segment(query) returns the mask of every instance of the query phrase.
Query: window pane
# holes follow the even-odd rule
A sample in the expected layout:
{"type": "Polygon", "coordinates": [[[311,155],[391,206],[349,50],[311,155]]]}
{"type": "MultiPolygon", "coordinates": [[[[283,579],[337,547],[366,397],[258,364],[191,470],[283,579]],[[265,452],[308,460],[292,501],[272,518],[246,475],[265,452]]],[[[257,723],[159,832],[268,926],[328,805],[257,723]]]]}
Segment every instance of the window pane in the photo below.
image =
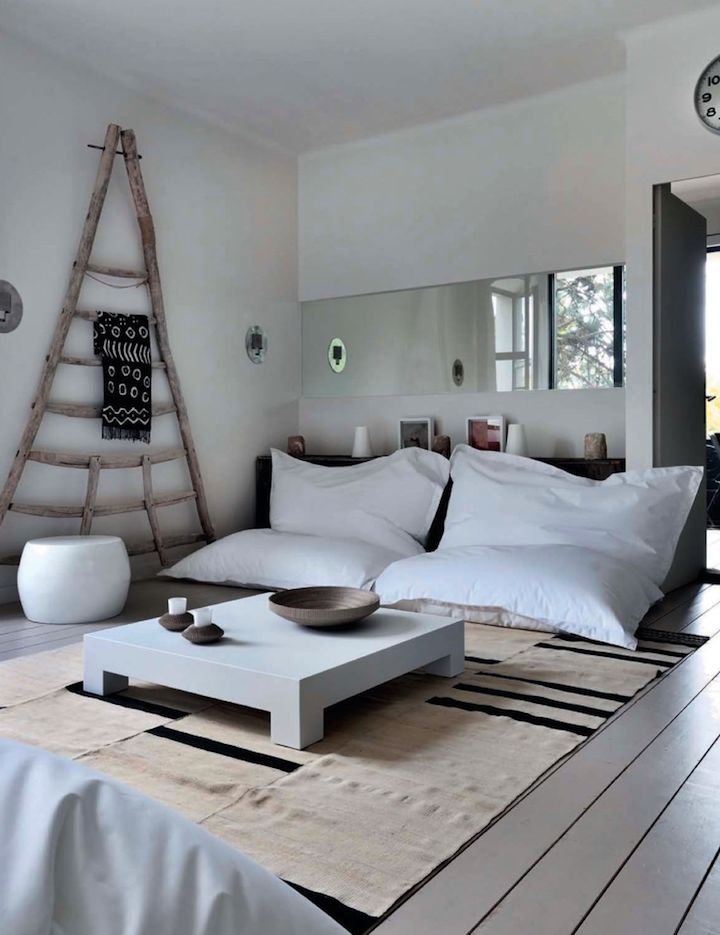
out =
{"type": "Polygon", "coordinates": [[[513,388],[513,359],[496,360],[496,391],[511,391],[513,388]]]}
{"type": "Polygon", "coordinates": [[[518,359],[514,361],[514,376],[513,389],[527,389],[527,363],[526,359],[518,359]]]}
{"type": "Polygon", "coordinates": [[[614,318],[613,309],[614,275],[613,266],[557,273],[554,277],[555,379],[556,388],[612,387],[614,383],[614,318]]]}

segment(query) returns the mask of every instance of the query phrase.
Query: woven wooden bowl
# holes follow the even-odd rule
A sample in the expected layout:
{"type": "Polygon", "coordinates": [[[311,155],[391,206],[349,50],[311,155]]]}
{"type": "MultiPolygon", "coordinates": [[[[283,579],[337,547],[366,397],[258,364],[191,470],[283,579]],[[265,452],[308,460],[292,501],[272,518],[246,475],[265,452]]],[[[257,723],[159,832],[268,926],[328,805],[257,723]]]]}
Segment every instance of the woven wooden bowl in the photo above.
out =
{"type": "Polygon", "coordinates": [[[380,601],[377,594],[361,589],[341,587],[310,587],[286,590],[269,596],[269,607],[275,613],[302,626],[318,628],[343,626],[357,622],[365,618],[378,609],[380,601]]]}

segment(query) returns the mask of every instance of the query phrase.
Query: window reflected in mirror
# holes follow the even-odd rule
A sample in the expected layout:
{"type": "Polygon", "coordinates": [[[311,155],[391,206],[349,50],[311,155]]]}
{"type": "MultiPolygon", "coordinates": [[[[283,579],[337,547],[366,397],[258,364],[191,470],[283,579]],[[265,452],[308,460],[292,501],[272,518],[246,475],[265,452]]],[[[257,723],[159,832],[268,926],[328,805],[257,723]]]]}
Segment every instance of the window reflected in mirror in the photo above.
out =
{"type": "Polygon", "coordinates": [[[624,267],[610,267],[534,274],[302,303],[303,394],[309,397],[407,395],[474,392],[505,392],[555,388],[564,389],[619,386],[624,380],[624,267]],[[347,364],[340,373],[328,365],[327,347],[333,339],[341,339],[347,349],[347,364]]]}
{"type": "Polygon", "coordinates": [[[624,381],[624,307],[625,299],[624,266],[616,266],[554,273],[550,275],[551,314],[553,335],[551,384],[554,388],[565,389],[622,386],[624,381]]]}

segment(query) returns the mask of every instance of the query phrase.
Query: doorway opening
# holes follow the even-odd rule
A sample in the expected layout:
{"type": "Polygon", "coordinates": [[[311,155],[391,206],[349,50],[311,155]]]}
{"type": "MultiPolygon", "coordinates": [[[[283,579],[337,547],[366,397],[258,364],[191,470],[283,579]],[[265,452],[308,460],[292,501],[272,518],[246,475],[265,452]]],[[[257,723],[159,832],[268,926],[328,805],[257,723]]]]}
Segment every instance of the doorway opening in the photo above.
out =
{"type": "Polygon", "coordinates": [[[707,569],[720,573],[720,244],[708,246],[706,265],[705,322],[706,344],[705,362],[706,368],[706,429],[707,483],[707,569]]]}
{"type": "Polygon", "coordinates": [[[720,175],[676,182],[671,185],[672,192],[705,218],[707,223],[707,248],[705,268],[704,324],[705,396],[706,514],[707,557],[706,564],[709,574],[720,576],[720,175]]]}

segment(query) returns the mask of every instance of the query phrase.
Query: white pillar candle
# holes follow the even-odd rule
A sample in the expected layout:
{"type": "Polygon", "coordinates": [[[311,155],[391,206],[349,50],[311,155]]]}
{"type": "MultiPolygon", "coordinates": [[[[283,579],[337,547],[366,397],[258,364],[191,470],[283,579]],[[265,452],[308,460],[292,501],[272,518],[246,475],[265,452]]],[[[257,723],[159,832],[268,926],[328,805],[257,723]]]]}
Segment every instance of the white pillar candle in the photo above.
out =
{"type": "Polygon", "coordinates": [[[181,615],[187,612],[187,599],[184,597],[173,597],[168,599],[168,612],[172,615],[181,615]]]}
{"type": "Polygon", "coordinates": [[[205,607],[190,611],[194,621],[194,625],[198,627],[207,625],[212,622],[212,609],[208,607],[205,607]]]}
{"type": "Polygon", "coordinates": [[[354,440],[351,457],[356,458],[372,457],[373,454],[370,440],[369,430],[367,426],[359,426],[355,428],[354,436],[354,440]]]}

